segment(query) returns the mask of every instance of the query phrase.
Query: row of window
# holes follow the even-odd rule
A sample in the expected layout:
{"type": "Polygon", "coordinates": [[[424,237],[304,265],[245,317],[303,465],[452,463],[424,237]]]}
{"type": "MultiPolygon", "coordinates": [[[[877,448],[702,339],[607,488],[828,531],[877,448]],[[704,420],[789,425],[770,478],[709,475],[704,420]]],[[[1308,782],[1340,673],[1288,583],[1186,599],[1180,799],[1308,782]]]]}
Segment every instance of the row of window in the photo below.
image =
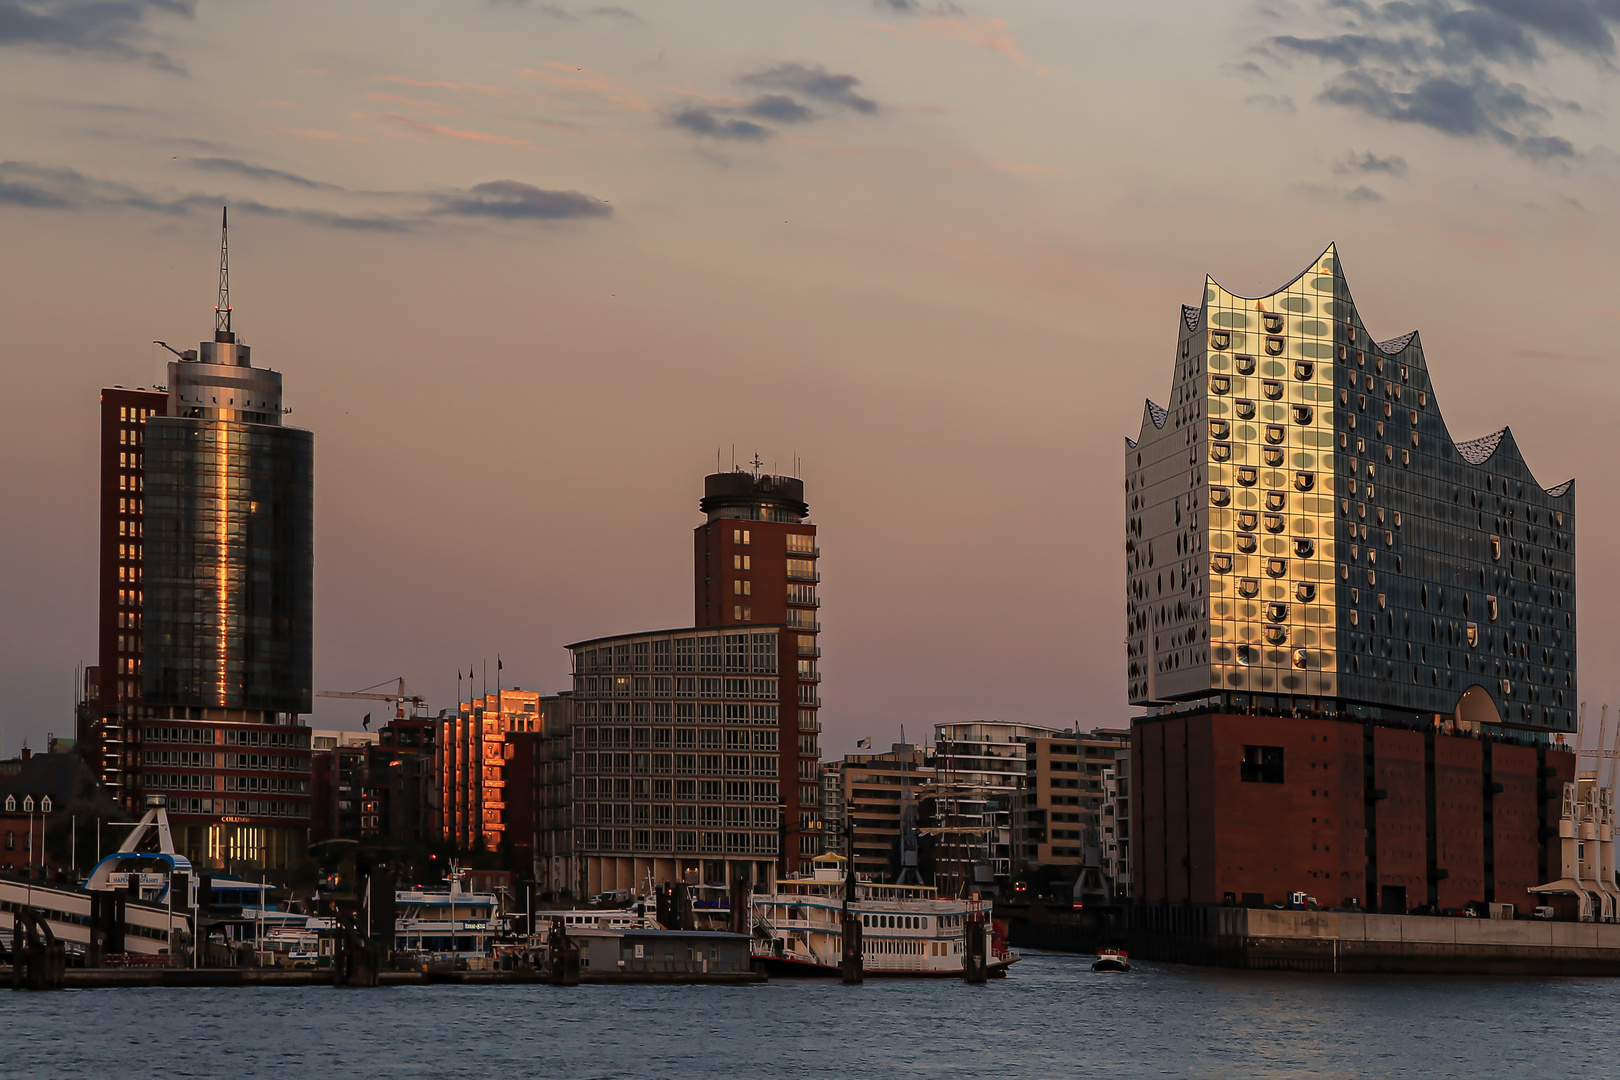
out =
{"type": "Polygon", "coordinates": [[[584,851],[663,851],[747,855],[756,854],[767,855],[776,854],[778,837],[775,832],[753,834],[710,832],[586,828],[576,832],[579,848],[584,851]]]}
{"type": "Polygon", "coordinates": [[[660,804],[606,804],[586,803],[581,806],[581,823],[587,825],[599,824],[702,826],[767,829],[776,829],[780,823],[776,806],[660,804]]]}
{"type": "MultiPolygon", "coordinates": [[[[749,705],[715,702],[700,703],[584,702],[579,705],[581,722],[587,725],[596,720],[607,722],[617,719],[620,723],[628,721],[668,723],[672,721],[684,723],[776,724],[778,717],[778,705],[749,705]]],[[[801,726],[805,718],[801,710],[801,726]]]]}
{"type": "Polygon", "coordinates": [[[619,643],[577,650],[575,656],[575,673],[667,671],[730,671],[773,670],[776,651],[776,634],[766,632],[704,635],[700,637],[663,638],[619,643]]]}
{"type": "MultiPolygon", "coordinates": [[[[734,699],[776,699],[779,693],[779,679],[710,678],[627,676],[605,677],[576,676],[576,693],[582,698],[620,697],[639,696],[724,697],[734,699]]],[[[760,670],[774,673],[776,669],[774,653],[770,665],[760,670]]],[[[741,618],[743,609],[739,606],[737,618],[741,618]]]]}
{"type": "MultiPolygon", "coordinates": [[[[575,800],[608,799],[664,799],[743,802],[750,801],[775,803],[779,801],[779,784],[773,781],[633,779],[582,777],[574,780],[575,800]]],[[[801,803],[814,804],[816,800],[813,794],[806,796],[801,786],[801,803]]]]}
{"type": "Polygon", "coordinates": [[[753,756],[708,754],[607,754],[584,753],[575,755],[577,766],[582,773],[610,772],[623,773],[674,773],[685,774],[776,776],[778,771],[778,758],[774,755],[753,756]]]}
{"type": "Polygon", "coordinates": [[[775,729],[749,730],[726,729],[596,728],[581,728],[581,748],[592,749],[599,745],[604,748],[696,748],[739,750],[777,751],[778,734],[775,729]]]}

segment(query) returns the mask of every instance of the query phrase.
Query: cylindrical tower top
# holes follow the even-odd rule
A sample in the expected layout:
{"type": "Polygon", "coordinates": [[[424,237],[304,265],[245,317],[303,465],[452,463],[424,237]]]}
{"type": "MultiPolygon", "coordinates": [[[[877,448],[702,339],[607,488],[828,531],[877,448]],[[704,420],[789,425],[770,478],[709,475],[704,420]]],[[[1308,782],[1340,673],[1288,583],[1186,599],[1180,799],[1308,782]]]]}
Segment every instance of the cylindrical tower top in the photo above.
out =
{"type": "Polygon", "coordinates": [[[710,519],[738,519],[798,523],[808,516],[808,506],[804,499],[804,483],[800,478],[736,470],[708,475],[705,479],[705,495],[700,504],[700,509],[710,519]]]}

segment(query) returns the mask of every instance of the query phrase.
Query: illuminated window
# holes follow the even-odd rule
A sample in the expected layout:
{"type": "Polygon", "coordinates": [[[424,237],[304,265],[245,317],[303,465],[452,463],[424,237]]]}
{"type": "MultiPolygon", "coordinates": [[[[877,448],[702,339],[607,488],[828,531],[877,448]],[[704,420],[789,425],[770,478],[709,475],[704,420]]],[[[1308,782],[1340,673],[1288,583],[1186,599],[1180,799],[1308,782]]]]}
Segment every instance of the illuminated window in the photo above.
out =
{"type": "Polygon", "coordinates": [[[1472,622],[1466,623],[1466,639],[1470,647],[1477,647],[1479,637],[1477,624],[1472,622]]]}
{"type": "Polygon", "coordinates": [[[1490,535],[1489,539],[1492,557],[1493,560],[1500,560],[1502,547],[1500,537],[1496,535],[1490,535]]]}

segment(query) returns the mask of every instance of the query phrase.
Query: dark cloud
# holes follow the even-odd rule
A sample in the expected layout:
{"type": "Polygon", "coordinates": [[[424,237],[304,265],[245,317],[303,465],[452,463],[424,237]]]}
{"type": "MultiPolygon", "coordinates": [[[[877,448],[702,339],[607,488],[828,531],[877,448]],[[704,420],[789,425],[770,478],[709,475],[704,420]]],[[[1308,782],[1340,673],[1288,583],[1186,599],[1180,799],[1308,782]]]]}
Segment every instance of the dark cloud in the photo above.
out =
{"type": "Polygon", "coordinates": [[[786,63],[743,76],[739,81],[746,85],[769,89],[788,90],[828,104],[847,108],[864,113],[874,113],[879,109],[876,102],[855,92],[862,82],[855,76],[828,72],[823,66],[786,63]]]}
{"type": "Polygon", "coordinates": [[[814,112],[787,95],[770,94],[760,96],[746,106],[743,111],[749,116],[781,123],[793,123],[809,121],[814,118],[814,112]]]}
{"type": "Polygon", "coordinates": [[[751,121],[725,118],[709,108],[687,107],[668,114],[667,121],[670,125],[700,136],[741,141],[759,141],[770,137],[771,131],[767,128],[751,121]]]}
{"type": "Polygon", "coordinates": [[[1316,22],[1321,32],[1277,34],[1262,51],[1279,60],[1311,60],[1343,69],[1327,79],[1319,99],[1391,122],[1416,124],[1453,137],[1492,140],[1522,156],[1540,160],[1569,157],[1577,153],[1569,140],[1551,131],[1557,113],[1581,112],[1579,103],[1558,100],[1539,87],[1525,85],[1555,70],[1544,63],[1548,45],[1582,54],[1606,71],[1617,48],[1606,22],[1620,20],[1620,0],[1395,0],[1376,4],[1361,0],[1319,0],[1313,16],[1294,9],[1289,17],[1296,23],[1316,22]]]}
{"type": "Polygon", "coordinates": [[[1340,175],[1348,175],[1360,173],[1380,173],[1402,178],[1406,176],[1408,169],[1406,161],[1398,155],[1381,157],[1371,152],[1356,153],[1352,152],[1344,159],[1333,164],[1332,171],[1340,175]]]}
{"type": "Polygon", "coordinates": [[[604,201],[576,191],[547,190],[524,182],[512,180],[498,180],[475,185],[468,192],[440,198],[440,212],[456,215],[514,220],[556,220],[611,216],[612,208],[604,201]]]}
{"type": "Polygon", "coordinates": [[[495,6],[521,7],[528,8],[553,19],[566,22],[581,22],[594,18],[623,23],[644,24],[642,17],[633,10],[618,5],[598,6],[574,9],[550,2],[532,3],[527,0],[489,0],[495,6]]]}
{"type": "MultiPolygon", "coordinates": [[[[413,200],[420,209],[400,213],[346,212],[315,207],[282,206],[223,193],[191,193],[178,195],[90,177],[76,171],[14,161],[0,162],[0,206],[39,210],[136,210],[172,216],[187,216],[197,212],[214,214],[222,204],[242,215],[300,222],[318,227],[361,232],[406,232],[449,217],[550,221],[611,216],[612,209],[606,202],[575,191],[552,191],[514,180],[490,181],[463,191],[444,193],[392,193],[388,198],[413,200]]],[[[375,197],[378,193],[348,193],[349,199],[375,197]]],[[[343,189],[306,182],[329,192],[343,189]]],[[[235,168],[220,170],[239,174],[235,168]]]]}
{"type": "Polygon", "coordinates": [[[182,70],[179,63],[163,53],[144,46],[150,34],[149,21],[155,16],[193,17],[196,0],[0,0],[0,47],[29,48],[119,60],[144,62],[176,73],[182,70]]]}
{"type": "Polygon", "coordinates": [[[1249,96],[1244,99],[1246,104],[1255,105],[1276,109],[1283,112],[1293,113],[1297,110],[1292,98],[1285,95],[1259,94],[1249,96]]]}
{"type": "Polygon", "coordinates": [[[1585,0],[1475,0],[1483,7],[1541,33],[1574,51],[1612,57],[1615,51],[1615,41],[1605,25],[1597,5],[1585,0]]]}
{"type": "Polygon", "coordinates": [[[190,159],[189,165],[203,171],[226,173],[257,180],[285,183],[305,188],[337,191],[342,189],[337,185],[313,180],[291,173],[234,159],[214,157],[190,159]]]}
{"type": "Polygon", "coordinates": [[[1360,185],[1346,193],[1345,200],[1352,203],[1366,203],[1385,202],[1384,196],[1375,190],[1365,185],[1360,185]]]}

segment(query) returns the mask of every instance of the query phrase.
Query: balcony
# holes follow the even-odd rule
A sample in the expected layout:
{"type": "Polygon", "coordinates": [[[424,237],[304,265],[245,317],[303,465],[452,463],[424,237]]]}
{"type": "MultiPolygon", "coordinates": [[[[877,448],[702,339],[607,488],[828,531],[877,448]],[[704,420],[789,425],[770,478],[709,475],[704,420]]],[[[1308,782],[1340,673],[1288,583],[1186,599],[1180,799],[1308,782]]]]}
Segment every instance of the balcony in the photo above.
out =
{"type": "Polygon", "coordinates": [[[789,581],[803,581],[817,583],[820,581],[820,575],[818,571],[804,571],[796,569],[789,569],[786,576],[789,581]]]}
{"type": "Polygon", "coordinates": [[[813,671],[805,672],[801,671],[797,677],[798,681],[802,684],[807,683],[819,683],[821,680],[821,675],[819,671],[813,671]]]}
{"type": "Polygon", "coordinates": [[[796,652],[799,657],[818,658],[822,655],[822,651],[818,646],[812,645],[799,645],[796,652]]]}

